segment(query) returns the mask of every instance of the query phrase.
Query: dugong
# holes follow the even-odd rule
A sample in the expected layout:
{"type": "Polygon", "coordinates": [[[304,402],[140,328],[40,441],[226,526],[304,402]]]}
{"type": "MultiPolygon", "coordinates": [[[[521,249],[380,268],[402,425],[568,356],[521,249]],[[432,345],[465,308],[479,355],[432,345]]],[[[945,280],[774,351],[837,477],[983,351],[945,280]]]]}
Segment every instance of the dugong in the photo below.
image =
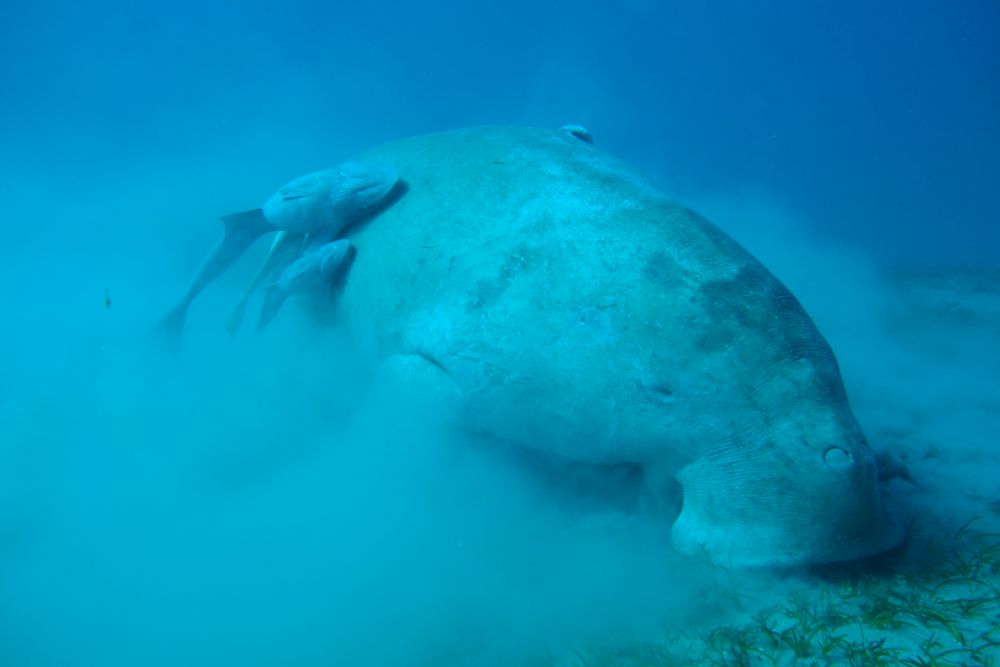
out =
{"type": "Polygon", "coordinates": [[[296,238],[309,235],[309,247],[315,249],[329,241],[346,226],[370,214],[384,202],[397,183],[398,175],[389,168],[358,162],[346,162],[337,167],[304,175],[284,185],[260,207],[224,216],[224,234],[202,263],[181,299],[161,320],[159,329],[171,339],[177,340],[182,332],[188,308],[205,287],[238,260],[255,240],[270,232],[294,233],[296,238]]]}
{"type": "Polygon", "coordinates": [[[567,132],[508,127],[483,127],[409,138],[374,149],[359,159],[392,167],[408,187],[406,196],[372,223],[348,231],[358,253],[335,305],[355,344],[383,356],[383,371],[403,384],[455,399],[462,421],[477,432],[588,464],[639,464],[652,491],[665,499],[683,496],[670,532],[674,548],[730,566],[779,566],[852,560],[898,545],[902,532],[880,497],[876,461],[851,410],[834,354],[796,298],[752,255],[705,218],[675,202],[636,171],[567,132]]]}

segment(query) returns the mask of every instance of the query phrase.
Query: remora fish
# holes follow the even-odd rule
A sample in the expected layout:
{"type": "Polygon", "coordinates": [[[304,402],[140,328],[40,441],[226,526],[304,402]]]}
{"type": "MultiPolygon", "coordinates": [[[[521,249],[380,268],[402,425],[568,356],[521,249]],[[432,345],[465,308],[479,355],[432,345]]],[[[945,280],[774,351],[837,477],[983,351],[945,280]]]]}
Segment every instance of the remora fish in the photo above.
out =
{"type": "Polygon", "coordinates": [[[333,277],[343,265],[352,244],[346,239],[341,239],[322,246],[318,249],[301,257],[284,270],[278,281],[267,287],[257,331],[262,331],[274,318],[284,301],[294,295],[321,289],[330,284],[333,277]]]}
{"type": "Polygon", "coordinates": [[[335,168],[308,174],[292,181],[281,188],[260,207],[222,217],[225,233],[200,266],[182,298],[161,320],[159,328],[170,340],[177,341],[182,333],[188,309],[193,301],[208,284],[231,266],[257,238],[270,232],[282,231],[302,235],[309,235],[314,248],[330,240],[345,227],[369,214],[384,202],[398,181],[398,176],[392,169],[358,162],[347,162],[335,168]]]}

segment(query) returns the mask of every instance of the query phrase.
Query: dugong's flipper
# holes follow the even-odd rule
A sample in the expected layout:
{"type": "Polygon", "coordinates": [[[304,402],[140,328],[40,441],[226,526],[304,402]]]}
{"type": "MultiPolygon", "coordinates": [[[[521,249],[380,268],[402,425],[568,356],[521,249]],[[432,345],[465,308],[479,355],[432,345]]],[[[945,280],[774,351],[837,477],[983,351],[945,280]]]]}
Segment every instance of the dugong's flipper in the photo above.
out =
{"type": "Polygon", "coordinates": [[[167,338],[179,339],[182,333],[188,307],[203,289],[232,265],[256,239],[274,229],[264,216],[262,210],[258,208],[253,210],[227,215],[222,218],[224,225],[224,234],[202,263],[191,282],[186,293],[178,303],[160,322],[158,328],[167,338]]]}
{"type": "Polygon", "coordinates": [[[284,231],[276,235],[269,252],[250,285],[231,313],[227,328],[231,336],[235,337],[241,327],[247,303],[256,290],[263,285],[276,274],[280,274],[287,266],[291,264],[302,249],[306,235],[284,231]]]}
{"type": "Polygon", "coordinates": [[[410,416],[419,416],[421,423],[434,422],[444,426],[459,426],[465,407],[463,395],[460,387],[439,364],[419,353],[396,353],[386,358],[377,372],[374,385],[378,397],[382,399],[378,404],[399,411],[410,411],[410,416]]]}

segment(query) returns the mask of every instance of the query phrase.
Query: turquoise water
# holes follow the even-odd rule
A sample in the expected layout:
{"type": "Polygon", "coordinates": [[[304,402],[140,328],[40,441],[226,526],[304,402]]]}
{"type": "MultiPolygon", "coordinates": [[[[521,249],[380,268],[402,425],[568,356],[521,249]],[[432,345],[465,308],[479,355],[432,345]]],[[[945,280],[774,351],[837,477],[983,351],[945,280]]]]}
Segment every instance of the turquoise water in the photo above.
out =
{"type": "MultiPolygon", "coordinates": [[[[880,625],[874,612],[842,634],[882,632],[909,651],[934,638],[947,650],[999,641],[995,552],[981,545],[999,531],[1000,299],[997,175],[1000,171],[999,11],[994,3],[692,3],[437,3],[432,5],[289,3],[75,4],[13,1],[0,7],[0,199],[4,212],[0,286],[7,314],[0,338],[0,665],[331,665],[668,664],[686,651],[702,662],[737,660],[732,646],[706,657],[697,652],[713,630],[742,628],[754,614],[831,588],[839,610],[873,600],[882,586],[932,591],[924,601],[994,597],[961,617],[960,637],[928,615],[880,625]],[[603,149],[640,169],[672,196],[709,217],[749,249],[797,295],[837,352],[854,410],[882,462],[884,493],[915,536],[906,548],[857,572],[732,573],[672,553],[667,522],[631,471],[577,469],[519,457],[441,426],[436,415],[397,413],[391,400],[372,393],[364,364],[329,318],[291,302],[266,335],[228,338],[225,321],[267,248],[260,242],[196,301],[180,357],[151,346],[148,332],[181,292],[220,231],[218,216],[255,206],[290,179],[404,136],[487,123],[556,127],[583,123],[603,149]],[[958,573],[940,568],[941,552],[978,562],[958,573]],[[960,595],[934,583],[975,574],[978,581],[960,595]],[[976,540],[954,535],[975,516],[976,540]]],[[[803,661],[851,665],[844,649],[830,657],[815,648],[803,661]]],[[[979,664],[989,648],[949,654],[954,664],[979,664]]],[[[767,648],[767,632],[749,638],[767,648]]]]}

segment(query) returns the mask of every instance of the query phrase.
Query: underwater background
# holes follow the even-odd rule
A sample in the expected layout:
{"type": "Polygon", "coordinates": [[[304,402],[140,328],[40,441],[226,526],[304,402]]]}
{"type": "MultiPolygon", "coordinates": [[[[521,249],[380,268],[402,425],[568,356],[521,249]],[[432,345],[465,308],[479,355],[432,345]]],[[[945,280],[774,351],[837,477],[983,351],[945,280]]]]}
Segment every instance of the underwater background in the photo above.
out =
{"type": "Polygon", "coordinates": [[[0,4],[0,292],[6,312],[0,332],[0,665],[579,665],[756,664],[996,664],[1000,639],[1000,133],[1000,6],[995,2],[593,2],[269,2],[83,3],[6,0],[0,4]],[[386,424],[379,404],[358,399],[356,363],[336,335],[303,309],[289,307],[267,335],[229,339],[223,322],[267,248],[263,242],[193,305],[182,356],[172,357],[149,345],[148,332],[181,291],[220,231],[219,215],[253,207],[290,179],[407,135],[495,123],[552,128],[576,122],[591,130],[598,148],[626,161],[739,240],[797,295],[837,353],[853,407],[882,465],[886,496],[912,529],[905,548],[874,564],[793,573],[731,572],[671,553],[668,522],[601,475],[564,482],[478,446],[459,447],[430,423],[386,424]]]}

